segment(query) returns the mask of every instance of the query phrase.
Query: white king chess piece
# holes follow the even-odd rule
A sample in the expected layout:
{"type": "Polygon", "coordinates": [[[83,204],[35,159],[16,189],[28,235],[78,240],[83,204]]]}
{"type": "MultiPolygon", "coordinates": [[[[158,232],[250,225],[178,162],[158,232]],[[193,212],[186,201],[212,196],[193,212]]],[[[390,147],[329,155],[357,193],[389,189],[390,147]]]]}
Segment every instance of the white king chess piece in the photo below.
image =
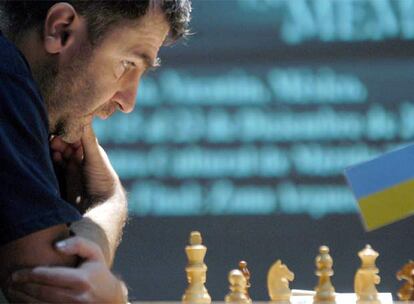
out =
{"type": "Polygon", "coordinates": [[[211,304],[211,298],[205,286],[206,278],[207,267],[204,261],[207,249],[202,243],[202,238],[200,232],[196,231],[192,231],[190,235],[189,245],[185,249],[188,260],[188,264],[186,268],[187,280],[189,284],[182,298],[182,302],[188,304],[211,304]]]}

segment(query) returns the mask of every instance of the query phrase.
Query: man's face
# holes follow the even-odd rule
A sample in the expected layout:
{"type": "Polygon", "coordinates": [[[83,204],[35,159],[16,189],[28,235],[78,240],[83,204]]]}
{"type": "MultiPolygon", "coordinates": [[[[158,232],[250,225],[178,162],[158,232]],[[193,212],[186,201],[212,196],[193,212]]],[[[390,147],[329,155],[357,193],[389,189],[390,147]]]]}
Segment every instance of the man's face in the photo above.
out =
{"type": "Polygon", "coordinates": [[[85,126],[91,123],[95,116],[105,119],[118,109],[126,113],[130,112],[134,108],[139,81],[146,69],[156,63],[157,54],[169,31],[169,25],[160,9],[152,9],[137,21],[130,21],[109,31],[100,43],[96,47],[92,47],[85,36],[85,40],[80,47],[65,58],[59,58],[58,62],[54,61],[48,62],[40,66],[34,71],[38,80],[47,105],[51,132],[60,136],[69,143],[75,142],[81,138],[85,126]]]}

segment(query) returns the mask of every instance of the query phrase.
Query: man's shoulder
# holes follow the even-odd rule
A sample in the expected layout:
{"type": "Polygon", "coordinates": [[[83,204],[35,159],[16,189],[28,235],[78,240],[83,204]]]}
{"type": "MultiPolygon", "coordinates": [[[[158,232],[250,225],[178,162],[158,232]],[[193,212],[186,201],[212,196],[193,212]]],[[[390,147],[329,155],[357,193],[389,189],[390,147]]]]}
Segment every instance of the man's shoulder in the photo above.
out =
{"type": "Polygon", "coordinates": [[[2,35],[0,33],[0,73],[4,73],[26,77],[30,75],[30,71],[27,63],[20,51],[19,51],[15,45],[2,35]]]}
{"type": "Polygon", "coordinates": [[[12,122],[14,124],[20,124],[21,128],[29,130],[38,137],[41,136],[45,138],[48,136],[47,115],[45,105],[37,85],[33,79],[30,69],[25,59],[18,49],[13,44],[0,34],[0,122],[4,124],[7,121],[12,122]]]}

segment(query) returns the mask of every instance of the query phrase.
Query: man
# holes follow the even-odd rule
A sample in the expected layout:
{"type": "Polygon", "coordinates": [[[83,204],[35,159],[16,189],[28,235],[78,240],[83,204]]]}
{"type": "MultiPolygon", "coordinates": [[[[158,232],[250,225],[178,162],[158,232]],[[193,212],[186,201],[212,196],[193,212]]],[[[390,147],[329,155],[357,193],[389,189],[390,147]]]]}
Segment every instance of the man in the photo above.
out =
{"type": "Polygon", "coordinates": [[[186,34],[191,10],[189,0],[93,1],[73,1],[64,2],[48,1],[12,1],[0,2],[2,30],[0,37],[0,226],[0,284],[7,298],[14,302],[83,303],[122,303],[127,300],[122,282],[109,271],[127,214],[126,197],[121,184],[104,151],[97,142],[91,124],[94,117],[107,118],[117,109],[128,114],[134,107],[139,81],[146,70],[157,65],[157,52],[168,36],[174,40],[186,34]],[[58,183],[52,163],[56,166],[60,177],[58,183]]]}

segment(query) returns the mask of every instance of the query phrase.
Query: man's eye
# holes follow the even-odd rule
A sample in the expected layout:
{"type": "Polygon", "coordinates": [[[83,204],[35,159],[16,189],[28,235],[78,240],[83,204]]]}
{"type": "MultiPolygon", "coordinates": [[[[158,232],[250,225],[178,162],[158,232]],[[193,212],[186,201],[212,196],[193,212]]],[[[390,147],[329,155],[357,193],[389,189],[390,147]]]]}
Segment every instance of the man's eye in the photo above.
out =
{"type": "Polygon", "coordinates": [[[122,77],[124,73],[133,68],[135,68],[135,63],[132,62],[127,60],[123,60],[118,64],[117,65],[115,69],[115,76],[116,78],[120,78],[122,77]]]}
{"type": "Polygon", "coordinates": [[[135,63],[132,62],[127,60],[123,60],[122,62],[122,66],[123,66],[125,70],[128,70],[135,67],[135,63]]]}

